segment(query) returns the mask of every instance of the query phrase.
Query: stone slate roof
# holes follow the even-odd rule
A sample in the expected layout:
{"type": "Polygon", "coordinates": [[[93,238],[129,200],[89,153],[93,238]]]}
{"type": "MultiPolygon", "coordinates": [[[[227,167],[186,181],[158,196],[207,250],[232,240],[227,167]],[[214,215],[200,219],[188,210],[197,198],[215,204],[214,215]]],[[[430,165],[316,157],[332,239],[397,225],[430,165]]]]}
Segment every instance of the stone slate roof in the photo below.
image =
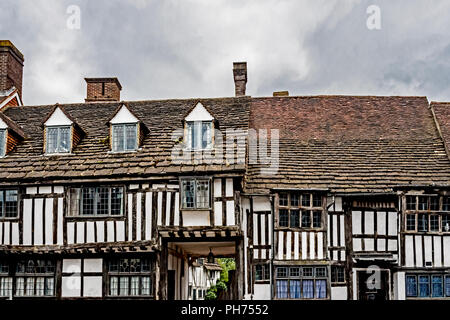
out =
{"type": "Polygon", "coordinates": [[[126,102],[131,111],[143,122],[150,132],[145,137],[140,151],[128,153],[111,153],[109,145],[109,128],[107,123],[111,116],[123,102],[88,103],[60,105],[86,134],[70,155],[43,155],[43,121],[55,107],[54,105],[38,106],[26,106],[6,109],[5,114],[22,128],[27,138],[22,142],[6,157],[0,160],[0,181],[11,181],[82,178],[89,177],[101,178],[126,177],[144,177],[169,174],[187,174],[191,173],[245,171],[245,163],[237,164],[223,161],[219,163],[204,163],[174,164],[171,160],[172,147],[181,142],[172,138],[172,132],[183,127],[183,117],[192,106],[200,102],[211,110],[219,125],[219,129],[224,132],[227,128],[239,128],[244,130],[248,129],[249,97],[236,98],[191,99],[179,100],[137,101],[126,102]]]}
{"type": "Polygon", "coordinates": [[[450,102],[432,102],[431,105],[434,111],[436,118],[442,137],[444,140],[449,158],[450,158],[450,102]]]}
{"type": "Polygon", "coordinates": [[[401,185],[450,185],[450,162],[446,155],[443,142],[439,135],[426,97],[338,96],[309,96],[305,97],[274,97],[253,99],[250,115],[250,128],[261,129],[280,129],[280,159],[279,170],[270,175],[263,174],[260,169],[268,165],[249,164],[245,186],[247,192],[267,192],[272,188],[327,189],[338,192],[380,192],[391,191],[393,187],[401,185]]]}

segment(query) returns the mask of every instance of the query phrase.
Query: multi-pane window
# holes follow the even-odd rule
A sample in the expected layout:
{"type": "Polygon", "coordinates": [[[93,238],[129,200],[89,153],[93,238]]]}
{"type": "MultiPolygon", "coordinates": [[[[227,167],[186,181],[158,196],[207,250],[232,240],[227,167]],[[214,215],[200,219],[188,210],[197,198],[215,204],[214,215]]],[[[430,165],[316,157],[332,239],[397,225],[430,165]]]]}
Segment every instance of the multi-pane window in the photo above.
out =
{"type": "Polygon", "coordinates": [[[450,197],[446,196],[432,195],[415,195],[413,196],[406,196],[406,204],[405,227],[406,231],[421,232],[450,232],[450,214],[444,211],[450,211],[450,197]]]}
{"type": "MultiPolygon", "coordinates": [[[[437,196],[406,196],[406,210],[419,211],[439,211],[440,205],[440,200],[439,196],[435,195],[437,196]]],[[[444,204],[443,209],[445,212],[445,206],[446,208],[445,201],[445,196],[444,198],[444,204]]]]}
{"type": "Polygon", "coordinates": [[[198,178],[192,178],[188,179],[181,179],[182,203],[182,209],[210,209],[210,179],[198,178]]]}
{"type": "Polygon", "coordinates": [[[15,278],[15,296],[54,296],[55,292],[55,262],[50,260],[25,260],[17,262],[15,278]]]}
{"type": "Polygon", "coordinates": [[[266,281],[270,280],[270,265],[268,264],[258,264],[256,265],[255,266],[255,281],[266,281]]]}
{"type": "Polygon", "coordinates": [[[327,267],[302,267],[297,266],[293,267],[276,267],[276,298],[281,299],[323,299],[327,298],[327,267]]]}
{"type": "Polygon", "coordinates": [[[0,218],[14,218],[18,216],[18,190],[16,189],[10,189],[8,190],[0,190],[0,218]]]}
{"type": "Polygon", "coordinates": [[[406,213],[406,231],[429,232],[450,232],[450,214],[446,214],[440,213],[441,214],[419,213],[406,213]]]}
{"type": "Polygon", "coordinates": [[[152,280],[154,269],[150,259],[128,258],[126,259],[117,259],[109,261],[108,266],[108,281],[109,285],[108,292],[110,296],[153,296],[153,280],[152,280]]]}
{"type": "Polygon", "coordinates": [[[36,297],[55,296],[55,262],[50,260],[34,259],[20,260],[17,263],[13,262],[0,261],[0,296],[5,297],[9,297],[13,296],[20,297],[36,297]]]}
{"type": "Polygon", "coordinates": [[[406,230],[409,231],[415,231],[416,227],[416,215],[414,214],[407,214],[406,217],[406,230]]]}
{"type": "Polygon", "coordinates": [[[0,261],[0,297],[11,297],[13,288],[12,283],[13,279],[10,275],[10,267],[8,263],[4,261],[0,261]]]}
{"type": "Polygon", "coordinates": [[[450,275],[438,274],[406,274],[406,296],[414,298],[437,298],[450,297],[450,275]]]}
{"type": "Polygon", "coordinates": [[[0,157],[1,157],[5,156],[6,152],[6,129],[1,129],[0,132],[0,157]]]}
{"type": "Polygon", "coordinates": [[[450,214],[444,214],[441,216],[442,224],[442,231],[445,232],[450,232],[450,214]]]}
{"type": "Polygon", "coordinates": [[[188,144],[189,148],[193,150],[197,150],[210,149],[212,146],[212,121],[196,121],[194,122],[187,122],[188,144]]]}
{"type": "Polygon", "coordinates": [[[303,228],[322,228],[322,196],[308,193],[303,194],[290,192],[292,193],[283,192],[279,194],[278,227],[303,228]]]}
{"type": "Polygon", "coordinates": [[[71,206],[69,215],[74,216],[118,216],[123,214],[123,201],[124,203],[123,187],[85,187],[81,188],[72,188],[70,191],[70,198],[71,206]]]}
{"type": "Polygon", "coordinates": [[[137,147],[137,124],[136,123],[132,124],[116,124],[112,125],[112,151],[115,152],[136,151],[137,147]]]}
{"type": "Polygon", "coordinates": [[[71,126],[62,126],[58,127],[46,127],[46,153],[69,153],[71,146],[71,126]]]}
{"type": "Polygon", "coordinates": [[[345,270],[344,266],[332,266],[331,269],[331,282],[334,283],[345,283],[345,270]]]}
{"type": "Polygon", "coordinates": [[[446,196],[444,197],[443,198],[443,205],[442,210],[445,211],[450,211],[450,196],[446,196]]]}

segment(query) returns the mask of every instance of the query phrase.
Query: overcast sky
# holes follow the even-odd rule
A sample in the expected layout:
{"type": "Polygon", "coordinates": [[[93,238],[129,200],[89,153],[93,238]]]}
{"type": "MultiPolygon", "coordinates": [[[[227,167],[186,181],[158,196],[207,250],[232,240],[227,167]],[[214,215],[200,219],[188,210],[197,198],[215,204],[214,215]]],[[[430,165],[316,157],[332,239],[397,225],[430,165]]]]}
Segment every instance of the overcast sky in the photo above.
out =
{"type": "Polygon", "coordinates": [[[84,77],[117,76],[122,84],[122,100],[204,97],[221,97],[234,95],[232,61],[248,61],[247,94],[254,96],[271,96],[273,91],[289,90],[290,95],[343,94],[362,95],[425,95],[430,100],[450,100],[450,0],[399,1],[325,0],[267,0],[244,1],[216,0],[181,1],[121,0],[72,1],[48,0],[0,0],[0,39],[10,39],[25,56],[23,99],[26,104],[47,104],[84,101],[86,88],[84,77]],[[381,29],[369,30],[367,21],[372,15],[365,12],[370,4],[380,7],[381,29]],[[80,29],[68,28],[76,26],[72,12],[66,13],[71,4],[80,8],[80,29]]]}

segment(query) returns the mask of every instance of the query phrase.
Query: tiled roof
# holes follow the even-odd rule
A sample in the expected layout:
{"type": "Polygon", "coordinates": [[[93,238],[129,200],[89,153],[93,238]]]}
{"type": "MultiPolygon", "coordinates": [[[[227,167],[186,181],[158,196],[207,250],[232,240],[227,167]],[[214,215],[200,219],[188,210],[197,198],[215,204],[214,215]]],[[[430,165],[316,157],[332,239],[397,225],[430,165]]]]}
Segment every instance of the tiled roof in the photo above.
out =
{"type": "Polygon", "coordinates": [[[431,105],[434,111],[439,128],[445,143],[449,158],[450,158],[450,102],[432,102],[431,105]]]}
{"type": "Polygon", "coordinates": [[[261,129],[279,129],[280,138],[279,145],[280,154],[279,169],[270,175],[266,175],[259,170],[267,165],[249,164],[245,187],[247,192],[268,192],[271,188],[328,189],[338,192],[382,192],[391,190],[396,185],[450,185],[450,162],[445,153],[444,145],[438,133],[426,97],[396,97],[352,96],[312,96],[310,97],[276,97],[252,99],[252,105],[250,115],[250,128],[261,129]]]}
{"type": "Polygon", "coordinates": [[[216,114],[218,123],[222,132],[228,128],[239,128],[244,130],[248,129],[249,97],[236,98],[193,99],[148,101],[128,101],[127,106],[143,122],[150,132],[145,136],[141,150],[129,153],[111,153],[109,146],[109,128],[106,122],[123,102],[69,104],[61,105],[64,109],[86,134],[70,155],[43,155],[43,133],[42,122],[54,108],[54,105],[38,106],[28,106],[6,109],[5,114],[23,128],[27,138],[21,143],[6,157],[0,160],[0,180],[16,181],[20,179],[63,179],[93,177],[97,178],[104,177],[111,178],[119,176],[134,177],[145,177],[151,175],[194,172],[241,171],[245,170],[245,164],[235,164],[224,161],[210,164],[206,163],[174,164],[171,160],[172,147],[180,142],[172,138],[173,130],[182,129],[183,117],[190,108],[200,101],[216,114]]]}

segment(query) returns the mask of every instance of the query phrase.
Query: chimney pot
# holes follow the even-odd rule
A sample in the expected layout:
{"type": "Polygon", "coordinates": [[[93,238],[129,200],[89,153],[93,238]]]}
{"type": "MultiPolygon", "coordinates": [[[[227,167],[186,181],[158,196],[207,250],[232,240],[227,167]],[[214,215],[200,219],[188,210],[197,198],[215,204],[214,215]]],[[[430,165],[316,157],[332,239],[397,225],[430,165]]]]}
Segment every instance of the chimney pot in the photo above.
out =
{"type": "Polygon", "coordinates": [[[233,65],[233,73],[235,85],[235,96],[245,96],[247,79],[247,62],[234,62],[233,65]]]}
{"type": "Polygon", "coordinates": [[[120,101],[120,92],[122,87],[119,81],[116,77],[111,77],[109,78],[85,78],[87,85],[87,96],[84,102],[101,102],[120,101]]]}
{"type": "Polygon", "coordinates": [[[22,89],[23,73],[24,57],[22,53],[15,47],[11,41],[7,40],[0,40],[0,91],[5,91],[9,90],[14,87],[18,90],[19,97],[22,101],[22,89]]]}

